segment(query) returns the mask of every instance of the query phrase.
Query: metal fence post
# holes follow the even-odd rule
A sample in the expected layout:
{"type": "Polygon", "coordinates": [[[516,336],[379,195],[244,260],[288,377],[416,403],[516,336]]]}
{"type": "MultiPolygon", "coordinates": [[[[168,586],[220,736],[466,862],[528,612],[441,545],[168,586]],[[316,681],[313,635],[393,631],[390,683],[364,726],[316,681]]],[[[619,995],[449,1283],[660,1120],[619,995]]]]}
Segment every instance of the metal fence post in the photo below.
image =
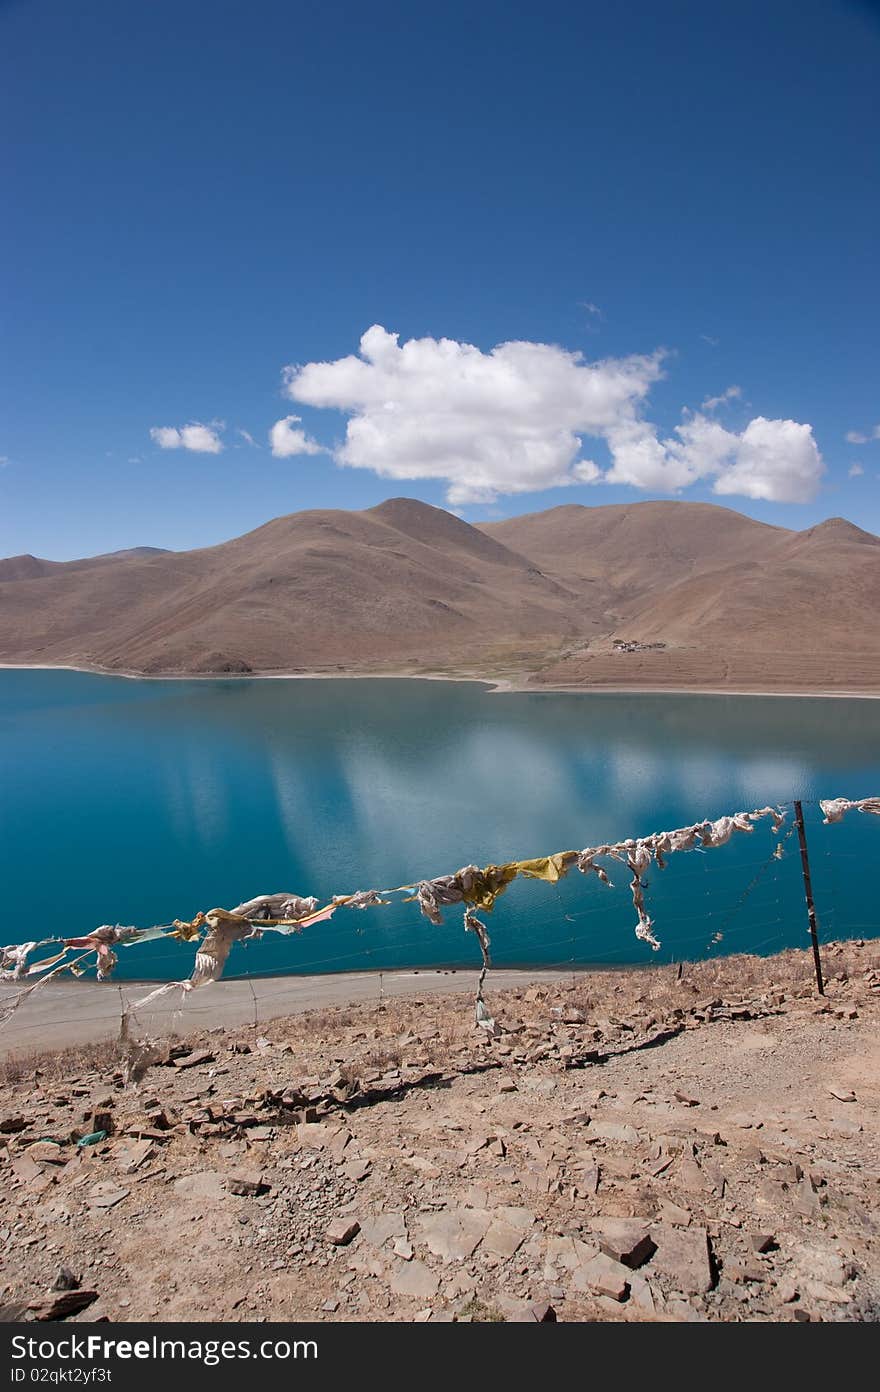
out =
{"type": "Polygon", "coordinates": [[[808,914],[817,988],[820,995],[825,995],[818,937],[818,924],[812,890],[811,876],[801,800],[795,800],[793,804],[800,848],[805,895],[808,914]]]}

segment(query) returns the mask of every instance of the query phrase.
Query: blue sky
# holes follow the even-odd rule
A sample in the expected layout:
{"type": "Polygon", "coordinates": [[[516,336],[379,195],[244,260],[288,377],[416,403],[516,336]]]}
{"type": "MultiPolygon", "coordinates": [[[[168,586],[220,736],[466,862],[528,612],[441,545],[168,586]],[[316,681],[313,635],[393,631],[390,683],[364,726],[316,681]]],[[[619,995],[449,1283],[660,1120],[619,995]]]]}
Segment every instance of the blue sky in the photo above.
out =
{"type": "Polygon", "coordinates": [[[365,507],[400,492],[448,506],[475,521],[573,501],[592,504],[668,496],[717,501],[798,528],[837,513],[880,531],[880,446],[878,225],[880,14],[877,5],[782,0],[650,3],[344,3],[70,0],[0,0],[0,112],[4,206],[0,237],[3,316],[0,388],[0,552],[66,557],[140,544],[186,547],[214,543],[284,512],[310,507],[365,507]]]}

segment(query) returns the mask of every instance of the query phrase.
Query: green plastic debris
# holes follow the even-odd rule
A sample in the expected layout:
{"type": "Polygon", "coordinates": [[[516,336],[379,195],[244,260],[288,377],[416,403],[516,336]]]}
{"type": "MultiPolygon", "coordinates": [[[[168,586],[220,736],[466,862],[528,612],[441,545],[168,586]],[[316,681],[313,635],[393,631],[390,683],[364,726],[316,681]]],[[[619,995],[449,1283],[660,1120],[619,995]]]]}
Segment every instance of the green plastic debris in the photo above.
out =
{"type": "Polygon", "coordinates": [[[76,1143],[78,1147],[82,1147],[96,1144],[106,1139],[108,1133],[104,1130],[100,1130],[81,1137],[76,1143]]]}

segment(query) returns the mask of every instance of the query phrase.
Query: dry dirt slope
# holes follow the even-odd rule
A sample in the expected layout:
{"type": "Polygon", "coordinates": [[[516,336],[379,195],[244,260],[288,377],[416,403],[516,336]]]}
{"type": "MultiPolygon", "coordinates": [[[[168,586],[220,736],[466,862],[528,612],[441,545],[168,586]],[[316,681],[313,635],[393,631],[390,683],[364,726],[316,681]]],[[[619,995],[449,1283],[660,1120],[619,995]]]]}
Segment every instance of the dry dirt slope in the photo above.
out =
{"type": "Polygon", "coordinates": [[[413,499],[394,499],[364,512],[316,511],[292,514],[219,546],[182,554],[139,550],[60,565],[24,555],[0,562],[0,661],[85,665],[144,672],[437,670],[491,675],[529,671],[551,684],[761,686],[770,688],[880,690],[880,539],[838,518],[801,533],[771,527],[715,505],[679,502],[587,507],[572,505],[479,527],[413,499]],[[665,645],[665,649],[620,655],[611,648],[614,636],[665,645]]]}
{"type": "Polygon", "coordinates": [[[264,669],[318,669],[336,664],[379,667],[405,659],[439,658],[518,638],[551,646],[581,630],[577,596],[541,574],[532,563],[448,513],[401,498],[362,513],[332,511],[293,513],[223,545],[195,552],[130,557],[98,566],[56,566],[50,573],[0,584],[0,660],[44,662],[86,662],[108,667],[148,671],[211,670],[228,665],[264,669]]]}
{"type": "Polygon", "coordinates": [[[825,946],[828,1001],[815,997],[807,952],[770,959],[728,959],[687,969],[595,974],[489,996],[504,1034],[489,1041],[461,999],[425,998],[327,1011],[237,1032],[218,1030],[144,1057],[102,1051],[12,1065],[0,1087],[0,1179],[3,1189],[0,1295],[6,1317],[48,1318],[71,1306],[82,1320],[268,1319],[381,1320],[453,1319],[875,1321],[880,1315],[880,1153],[878,1149],[880,966],[877,943],[825,946]],[[76,1147],[77,1138],[98,1128],[110,1133],[95,1145],[76,1147]]]}
{"type": "Polygon", "coordinates": [[[635,685],[880,690],[880,627],[875,618],[880,597],[880,539],[837,517],[800,533],[765,525],[709,504],[647,503],[591,509],[573,505],[485,528],[571,586],[602,587],[611,576],[614,585],[604,598],[614,627],[587,648],[573,646],[558,660],[545,663],[538,679],[553,684],[631,684],[635,685]],[[616,635],[645,644],[665,643],[665,650],[615,655],[609,640],[616,635]]]}

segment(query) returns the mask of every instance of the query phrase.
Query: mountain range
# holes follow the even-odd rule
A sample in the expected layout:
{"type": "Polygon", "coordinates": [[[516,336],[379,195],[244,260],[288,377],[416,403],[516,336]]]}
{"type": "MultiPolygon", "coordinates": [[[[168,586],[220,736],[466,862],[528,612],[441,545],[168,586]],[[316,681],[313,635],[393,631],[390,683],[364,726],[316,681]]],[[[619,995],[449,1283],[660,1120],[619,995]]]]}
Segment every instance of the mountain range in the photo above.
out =
{"type": "Polygon", "coordinates": [[[0,663],[66,665],[145,674],[200,674],[230,672],[419,672],[527,679],[531,685],[880,692],[880,539],[839,517],[800,532],[772,526],[712,504],[674,501],[584,507],[576,503],[478,526],[417,500],[397,497],[365,511],[317,510],[289,514],[223,544],[184,553],[145,547],[58,563],[26,555],[0,560],[0,663]]]}

